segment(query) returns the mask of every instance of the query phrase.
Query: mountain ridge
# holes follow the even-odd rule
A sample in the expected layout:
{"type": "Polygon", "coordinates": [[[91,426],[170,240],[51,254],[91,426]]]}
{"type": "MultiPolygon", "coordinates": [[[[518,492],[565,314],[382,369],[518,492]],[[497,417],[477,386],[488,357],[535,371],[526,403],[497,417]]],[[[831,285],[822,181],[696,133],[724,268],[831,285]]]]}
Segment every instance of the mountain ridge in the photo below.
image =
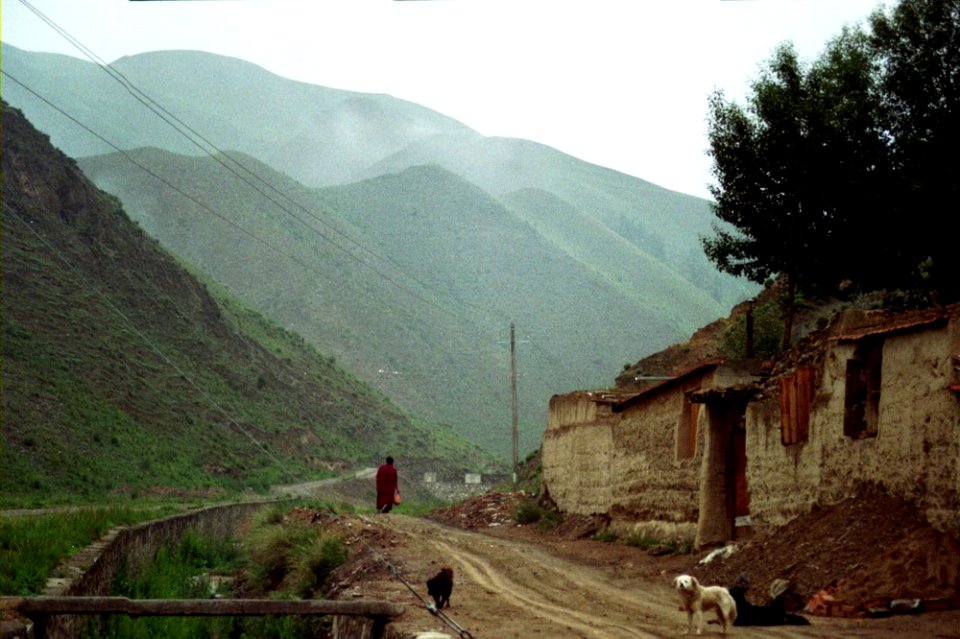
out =
{"type": "Polygon", "coordinates": [[[216,296],[128,218],[116,199],[91,185],[74,161],[56,150],[21,114],[3,102],[3,359],[3,411],[2,481],[5,502],[55,495],[127,494],[161,487],[210,491],[258,489],[296,477],[320,478],[356,465],[366,467],[388,452],[411,461],[428,457],[483,465],[486,457],[444,429],[417,423],[375,390],[363,384],[301,339],[220,295],[216,296]]]}
{"type": "MultiPolygon", "coordinates": [[[[355,240],[334,251],[316,236],[311,247],[303,239],[315,234],[258,194],[199,170],[174,169],[172,155],[159,160],[178,175],[176,184],[207,181],[196,197],[247,221],[260,211],[271,217],[255,232],[311,267],[285,265],[280,251],[262,248],[237,257],[225,242],[205,254],[195,246],[184,258],[235,291],[246,288],[246,303],[315,339],[305,324],[322,323],[326,337],[317,344],[382,391],[399,394],[401,406],[446,423],[461,423],[460,398],[486,393],[472,401],[460,432],[480,432],[502,451],[509,438],[505,332],[515,320],[535,354],[521,353],[522,379],[534,397],[521,399],[524,447],[538,446],[546,403],[551,394],[571,387],[603,385],[626,360],[660,349],[720,315],[749,293],[751,286],[715,272],[701,252],[698,235],[711,227],[709,203],[566,155],[543,144],[508,138],[486,138],[457,122],[416,105],[370,94],[316,93],[328,99],[313,106],[295,98],[302,88],[251,64],[191,52],[141,54],[118,65],[150,94],[174,94],[172,105],[211,139],[232,141],[217,148],[241,160],[319,213],[325,222],[307,219],[307,226],[329,224],[355,240]],[[453,256],[427,244],[438,228],[421,228],[404,243],[395,239],[407,231],[395,219],[396,212],[418,197],[413,186],[432,196],[420,203],[439,225],[441,208],[456,213],[429,180],[407,172],[405,187],[389,177],[423,164],[438,167],[473,186],[458,186],[477,221],[479,202],[516,232],[516,239],[472,222],[473,244],[458,236],[456,224],[442,227],[474,263],[472,272],[453,256]],[[458,309],[480,327],[467,331],[435,313],[431,303],[448,310],[477,298],[494,301],[495,313],[458,309]],[[499,237],[509,256],[485,253],[478,247],[485,237],[499,237]],[[382,370],[399,371],[410,367],[424,380],[420,385],[385,376],[382,370]],[[226,65],[242,70],[223,84],[208,69],[226,65]],[[504,271],[499,287],[483,269],[495,264],[504,271]],[[447,366],[429,366],[423,353],[432,350],[447,366]],[[583,233],[560,219],[583,218],[583,233]],[[475,361],[454,365],[462,353],[474,353],[475,361]],[[180,71],[190,61],[194,84],[180,71]],[[363,210],[373,207],[383,219],[373,220],[363,210]],[[529,253],[545,260],[540,266],[529,262],[529,253]],[[368,279],[377,269],[386,283],[368,279]],[[335,185],[314,186],[332,179],[345,180],[335,185]],[[533,199],[531,188],[550,194],[533,199]],[[283,112],[296,114],[280,126],[283,112]],[[351,103],[343,113],[333,105],[351,103]],[[463,373],[483,379],[469,383],[463,373]],[[516,276],[521,265],[529,277],[516,276]],[[395,237],[381,237],[387,227],[395,237]]],[[[178,253],[175,243],[203,237],[216,244],[218,232],[206,222],[191,229],[197,205],[161,192],[155,185],[100,155],[86,155],[80,162],[101,186],[119,195],[133,218],[178,253]]],[[[126,153],[148,145],[186,157],[184,141],[155,137],[146,145],[118,129],[135,128],[154,116],[140,113],[127,122],[130,104],[110,109],[108,97],[97,96],[97,109],[118,116],[110,120],[126,153]]],[[[5,67],[29,67],[33,54],[5,47],[5,67]]],[[[43,87],[66,101],[84,101],[48,77],[43,87]]],[[[61,137],[78,137],[62,123],[55,125],[61,137]]],[[[41,107],[13,91],[38,111],[41,107]]],[[[234,228],[226,235],[241,241],[234,228]]]]}

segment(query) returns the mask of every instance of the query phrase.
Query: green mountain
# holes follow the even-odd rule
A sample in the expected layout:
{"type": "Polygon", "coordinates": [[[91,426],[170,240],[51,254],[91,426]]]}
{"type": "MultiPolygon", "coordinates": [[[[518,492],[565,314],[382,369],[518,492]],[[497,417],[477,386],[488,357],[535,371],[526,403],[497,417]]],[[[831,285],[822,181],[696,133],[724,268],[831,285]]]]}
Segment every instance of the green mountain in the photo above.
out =
{"type": "MultiPolygon", "coordinates": [[[[553,200],[544,199],[534,208],[541,222],[548,224],[551,218],[571,208],[605,226],[611,231],[688,280],[689,284],[704,291],[719,303],[711,312],[713,317],[757,291],[754,285],[720,273],[706,259],[699,242],[700,236],[711,234],[711,225],[716,221],[706,200],[668,190],[640,179],[582,161],[547,146],[526,140],[480,136],[462,132],[434,136],[412,142],[407,148],[370,167],[363,177],[399,172],[411,166],[435,162],[464,177],[490,193],[500,196],[521,190],[534,189],[553,195],[553,200]]],[[[615,241],[607,250],[616,260],[623,243],[615,241]]],[[[635,271],[632,278],[641,278],[644,271],[635,271]]]]}
{"type": "Polygon", "coordinates": [[[24,502],[34,496],[144,492],[169,488],[232,490],[320,478],[338,470],[377,463],[387,451],[406,459],[442,459],[447,467],[473,467],[486,463],[483,454],[446,430],[414,421],[398,407],[303,340],[200,281],[129,219],[115,198],[92,186],[72,160],[57,150],[17,111],[4,102],[2,116],[2,330],[3,416],[0,483],[6,504],[24,502]]]}
{"type": "MultiPolygon", "coordinates": [[[[332,186],[401,171],[412,166],[435,162],[497,196],[530,187],[542,190],[594,218],[643,251],[660,260],[717,301],[712,317],[722,315],[731,305],[755,293],[758,287],[717,272],[704,256],[698,238],[709,233],[714,220],[707,200],[678,193],[618,172],[585,162],[541,144],[517,139],[484,137],[463,124],[426,108],[390,96],[358,93],[310,85],[282,78],[246,61],[196,51],[159,51],[122,58],[112,63],[114,76],[143,92],[139,100],[122,84],[96,65],[63,55],[28,52],[2,44],[3,70],[125,150],[151,146],[182,154],[201,155],[206,151],[231,150],[250,155],[307,186],[332,186]],[[172,116],[191,129],[194,143],[176,133],[172,116]],[[163,119],[144,106],[151,98],[164,108],[163,119]]],[[[20,109],[68,155],[79,157],[113,152],[105,143],[88,134],[14,80],[4,85],[4,99],[20,109]]]]}
{"type": "Polygon", "coordinates": [[[30,52],[2,43],[3,71],[33,90],[33,94],[15,81],[4,78],[4,100],[22,110],[38,129],[49,134],[53,143],[73,158],[112,152],[112,148],[81,130],[34,94],[42,95],[122,148],[156,147],[187,155],[201,155],[212,149],[205,139],[222,149],[236,150],[251,155],[310,186],[323,186],[353,181],[360,171],[423,137],[471,131],[461,123],[421,106],[384,95],[366,94],[311,85],[279,77],[254,64],[233,58],[192,51],[160,51],[126,57],[112,63],[114,78],[95,64],[59,54],[30,52]],[[203,137],[195,144],[175,132],[173,115],[203,137]],[[162,107],[163,120],[144,106],[152,100],[162,107]],[[114,77],[140,90],[136,96],[114,77]]]}
{"type": "Polygon", "coordinates": [[[712,220],[708,203],[580,160],[529,141],[485,137],[442,115],[394,98],[327,89],[282,79],[250,63],[199,52],[157,52],[121,59],[112,66],[189,126],[229,154],[207,157],[94,65],[56,55],[31,53],[3,45],[4,71],[96,130],[169,185],[158,182],[121,155],[91,157],[111,149],[17,84],[5,81],[5,98],[22,107],[55,141],[85,157],[80,163],[101,188],[120,196],[131,216],[150,234],[265,315],[296,331],[410,412],[450,425],[489,449],[507,453],[510,437],[508,328],[512,320],[518,324],[522,448],[538,446],[549,396],[559,391],[608,384],[623,365],[685,337],[752,293],[756,287],[715,272],[700,250],[698,235],[708,233],[712,220]],[[231,163],[236,158],[269,185],[255,187],[231,163]]]}

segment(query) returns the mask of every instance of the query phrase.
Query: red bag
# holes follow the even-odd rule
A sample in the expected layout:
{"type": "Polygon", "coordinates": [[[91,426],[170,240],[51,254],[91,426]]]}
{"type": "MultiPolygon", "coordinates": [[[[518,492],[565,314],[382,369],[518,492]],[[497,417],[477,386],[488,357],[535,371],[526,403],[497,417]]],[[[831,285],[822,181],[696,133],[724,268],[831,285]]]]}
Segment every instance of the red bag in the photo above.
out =
{"type": "Polygon", "coordinates": [[[397,505],[401,504],[401,496],[398,489],[395,491],[394,500],[394,504],[398,504],[397,505]]]}

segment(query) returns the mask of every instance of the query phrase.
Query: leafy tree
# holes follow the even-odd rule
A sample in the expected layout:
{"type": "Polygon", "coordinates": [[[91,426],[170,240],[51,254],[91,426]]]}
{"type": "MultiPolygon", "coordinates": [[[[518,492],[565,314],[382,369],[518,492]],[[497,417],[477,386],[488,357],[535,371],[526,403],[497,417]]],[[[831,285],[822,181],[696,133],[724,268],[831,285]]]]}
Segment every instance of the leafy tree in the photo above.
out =
{"type": "Polygon", "coordinates": [[[857,253],[856,248],[865,245],[849,237],[856,227],[874,228],[863,220],[865,202],[882,183],[885,148],[875,123],[877,103],[872,87],[872,65],[865,38],[853,31],[844,31],[812,67],[803,68],[791,44],[780,46],[755,84],[746,109],[725,99],[719,91],[711,97],[710,143],[716,185],[711,187],[716,216],[730,226],[715,226],[715,236],[701,240],[707,255],[722,270],[760,283],[775,274],[787,278],[785,343],[789,343],[795,290],[816,291],[871,271],[859,267],[863,259],[876,260],[857,253]]]}
{"type": "Polygon", "coordinates": [[[960,278],[957,271],[957,246],[952,228],[960,187],[960,94],[960,0],[903,0],[889,12],[877,11],[871,16],[869,41],[873,54],[878,61],[878,89],[884,102],[883,125],[889,136],[889,143],[896,179],[893,197],[895,212],[903,222],[894,229],[898,236],[897,250],[891,253],[914,275],[921,266],[920,275],[926,277],[925,287],[940,294],[943,302],[960,298],[960,278]]]}
{"type": "Polygon", "coordinates": [[[914,283],[922,265],[928,286],[958,290],[954,253],[943,212],[955,206],[960,168],[957,160],[960,78],[960,0],[905,0],[889,15],[879,11],[871,17],[872,32],[846,28],[812,65],[803,66],[791,44],[780,45],[753,85],[745,107],[726,100],[719,91],[709,101],[709,140],[716,186],[711,187],[716,217],[724,224],[715,226],[713,237],[701,238],[706,255],[723,271],[761,282],[776,274],[787,279],[785,343],[789,343],[794,292],[835,292],[842,282],[862,291],[914,283]]]}

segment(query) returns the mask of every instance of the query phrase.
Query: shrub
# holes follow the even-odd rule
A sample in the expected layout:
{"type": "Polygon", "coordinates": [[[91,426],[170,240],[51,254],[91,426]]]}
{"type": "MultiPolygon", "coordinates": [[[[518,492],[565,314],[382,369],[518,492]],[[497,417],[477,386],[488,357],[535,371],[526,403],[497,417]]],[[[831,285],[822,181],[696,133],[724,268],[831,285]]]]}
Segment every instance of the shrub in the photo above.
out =
{"type": "Polygon", "coordinates": [[[538,525],[539,530],[543,532],[557,527],[562,521],[563,517],[559,512],[552,510],[543,510],[541,518],[538,525]]]}
{"type": "Polygon", "coordinates": [[[516,507],[514,518],[518,524],[527,524],[534,523],[540,520],[544,513],[537,504],[531,501],[521,501],[516,507]]]}
{"type": "Polygon", "coordinates": [[[303,524],[274,525],[270,524],[259,527],[251,532],[245,544],[252,564],[253,579],[260,581],[269,589],[280,588],[305,597],[323,586],[334,569],[346,562],[347,554],[345,545],[339,537],[327,536],[303,524]]]}
{"type": "Polygon", "coordinates": [[[347,560],[347,551],[343,542],[339,537],[325,536],[318,536],[311,539],[296,549],[296,553],[294,570],[297,593],[304,597],[319,589],[326,583],[332,572],[347,560]]]}

